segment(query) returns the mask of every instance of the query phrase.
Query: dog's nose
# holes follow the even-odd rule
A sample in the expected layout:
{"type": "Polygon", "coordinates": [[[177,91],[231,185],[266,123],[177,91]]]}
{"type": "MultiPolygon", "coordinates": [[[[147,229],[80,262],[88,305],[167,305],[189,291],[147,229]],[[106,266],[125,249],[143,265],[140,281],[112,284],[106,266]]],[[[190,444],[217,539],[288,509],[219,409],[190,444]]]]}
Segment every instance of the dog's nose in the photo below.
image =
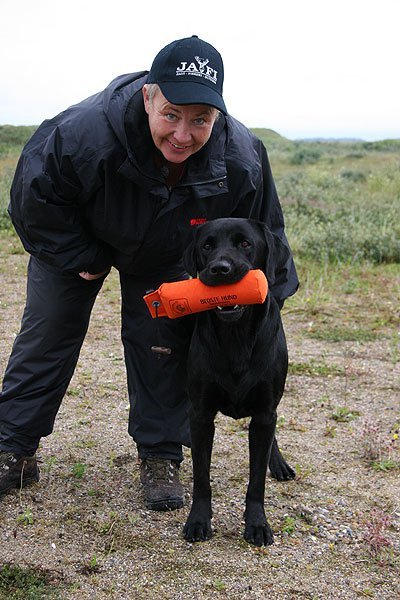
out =
{"type": "Polygon", "coordinates": [[[210,273],[213,275],[228,275],[231,271],[232,270],[231,265],[228,261],[224,260],[219,260],[221,261],[214,262],[210,267],[210,273]]]}

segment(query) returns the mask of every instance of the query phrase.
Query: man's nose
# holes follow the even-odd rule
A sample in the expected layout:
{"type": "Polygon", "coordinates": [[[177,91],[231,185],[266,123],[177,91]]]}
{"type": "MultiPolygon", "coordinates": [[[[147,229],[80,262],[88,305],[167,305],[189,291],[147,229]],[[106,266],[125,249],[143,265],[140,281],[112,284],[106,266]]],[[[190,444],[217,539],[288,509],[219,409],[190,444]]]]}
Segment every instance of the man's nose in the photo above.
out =
{"type": "Polygon", "coordinates": [[[191,134],[190,127],[188,124],[181,121],[177,125],[174,132],[174,136],[177,142],[183,144],[191,141],[191,134]]]}

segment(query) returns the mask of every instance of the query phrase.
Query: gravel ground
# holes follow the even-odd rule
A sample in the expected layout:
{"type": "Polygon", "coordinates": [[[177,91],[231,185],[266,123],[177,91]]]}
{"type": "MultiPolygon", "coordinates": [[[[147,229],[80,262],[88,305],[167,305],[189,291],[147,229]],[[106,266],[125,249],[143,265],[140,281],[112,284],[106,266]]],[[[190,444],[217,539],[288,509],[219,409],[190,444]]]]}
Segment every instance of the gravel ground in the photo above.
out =
{"type": "MultiPolygon", "coordinates": [[[[242,541],[244,498],[247,479],[247,422],[218,417],[212,469],[214,538],[206,543],[188,544],[180,534],[188,512],[191,486],[190,454],[188,450],[181,470],[188,501],[183,509],[166,514],[146,511],[142,502],[136,453],[127,431],[128,405],[122,349],[119,337],[119,296],[116,273],[111,274],[98,298],[77,369],[57,419],[54,433],[43,440],[39,453],[42,475],[40,483],[3,497],[0,503],[0,565],[11,563],[47,571],[57,599],[187,599],[191,598],[268,599],[343,599],[362,598],[391,599],[400,597],[400,508],[399,468],[373,469],[366,456],[366,443],[374,439],[389,443],[399,422],[399,362],[395,363],[391,332],[378,341],[329,343],[310,339],[305,333],[308,325],[297,312],[287,310],[284,317],[292,367],[280,413],[278,438],[283,452],[297,472],[296,481],[280,483],[268,478],[266,489],[266,510],[275,533],[275,545],[267,548],[254,548],[242,541]],[[381,515],[390,515],[391,524],[382,534],[387,543],[378,554],[373,552],[373,540],[377,540],[381,515]],[[368,542],[365,531],[375,523],[374,537],[368,542]],[[324,365],[325,372],[313,370],[312,365],[324,365]]],[[[3,373],[14,337],[18,330],[24,301],[26,256],[2,251],[0,273],[0,368],[3,373]]],[[[399,451],[394,442],[391,452],[392,463],[399,465],[399,451]]]]}

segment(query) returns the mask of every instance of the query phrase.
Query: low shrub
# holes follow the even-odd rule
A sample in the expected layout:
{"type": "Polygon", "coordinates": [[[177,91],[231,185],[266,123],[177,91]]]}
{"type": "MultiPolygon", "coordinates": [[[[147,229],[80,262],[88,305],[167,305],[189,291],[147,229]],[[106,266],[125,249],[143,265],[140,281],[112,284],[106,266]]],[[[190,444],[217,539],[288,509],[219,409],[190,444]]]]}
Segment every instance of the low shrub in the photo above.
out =
{"type": "Polygon", "coordinates": [[[292,156],[290,156],[289,162],[293,165],[314,164],[320,160],[321,156],[321,152],[315,149],[311,148],[303,147],[294,152],[292,156]]]}

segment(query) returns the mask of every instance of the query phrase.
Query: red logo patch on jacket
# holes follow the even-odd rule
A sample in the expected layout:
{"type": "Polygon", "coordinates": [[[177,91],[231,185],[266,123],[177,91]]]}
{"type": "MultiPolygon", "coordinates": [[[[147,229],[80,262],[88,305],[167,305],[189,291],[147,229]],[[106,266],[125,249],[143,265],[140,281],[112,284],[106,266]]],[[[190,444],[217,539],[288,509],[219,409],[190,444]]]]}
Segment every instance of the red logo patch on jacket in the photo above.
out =
{"type": "Polygon", "coordinates": [[[200,225],[207,222],[207,220],[206,218],[202,218],[198,217],[200,218],[194,218],[190,219],[190,226],[194,227],[195,226],[200,225]]]}

